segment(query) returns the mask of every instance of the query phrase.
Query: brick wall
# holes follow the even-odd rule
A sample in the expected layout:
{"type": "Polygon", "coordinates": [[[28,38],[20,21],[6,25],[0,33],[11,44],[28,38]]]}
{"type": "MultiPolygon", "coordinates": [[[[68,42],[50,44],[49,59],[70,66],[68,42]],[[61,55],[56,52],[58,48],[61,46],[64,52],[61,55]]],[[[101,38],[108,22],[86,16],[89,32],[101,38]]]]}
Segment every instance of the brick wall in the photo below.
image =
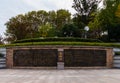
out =
{"type": "Polygon", "coordinates": [[[6,50],[6,62],[7,68],[12,68],[13,66],[13,48],[10,48],[6,50]]]}

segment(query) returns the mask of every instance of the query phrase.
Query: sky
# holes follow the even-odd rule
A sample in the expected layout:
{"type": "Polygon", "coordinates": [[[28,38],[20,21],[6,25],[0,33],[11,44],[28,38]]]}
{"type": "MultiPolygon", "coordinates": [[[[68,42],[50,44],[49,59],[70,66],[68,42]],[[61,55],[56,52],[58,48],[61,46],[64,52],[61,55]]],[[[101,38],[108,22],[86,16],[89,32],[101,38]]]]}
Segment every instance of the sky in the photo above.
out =
{"type": "Polygon", "coordinates": [[[8,21],[9,21],[10,18],[18,15],[19,14],[24,14],[30,11],[36,10],[34,11],[40,10],[44,10],[48,11],[52,10],[65,9],[69,10],[73,15],[75,12],[76,11],[72,8],[73,0],[0,0],[0,35],[2,36],[6,36],[4,35],[6,28],[6,26],[4,24],[8,21]]]}

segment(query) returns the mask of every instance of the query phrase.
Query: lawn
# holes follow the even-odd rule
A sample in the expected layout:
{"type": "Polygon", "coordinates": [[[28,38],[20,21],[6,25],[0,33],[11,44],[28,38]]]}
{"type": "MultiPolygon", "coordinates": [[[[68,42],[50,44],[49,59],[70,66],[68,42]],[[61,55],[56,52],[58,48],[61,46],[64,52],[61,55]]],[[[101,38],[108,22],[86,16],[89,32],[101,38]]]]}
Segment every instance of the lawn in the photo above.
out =
{"type": "Polygon", "coordinates": [[[120,48],[120,44],[110,43],[94,42],[64,42],[58,41],[56,42],[34,42],[20,43],[16,43],[4,45],[1,45],[0,47],[5,47],[18,46],[32,46],[32,45],[36,46],[40,45],[38,46],[43,45],[41,46],[46,45],[63,45],[76,46],[97,46],[110,47],[115,47],[120,48]]]}

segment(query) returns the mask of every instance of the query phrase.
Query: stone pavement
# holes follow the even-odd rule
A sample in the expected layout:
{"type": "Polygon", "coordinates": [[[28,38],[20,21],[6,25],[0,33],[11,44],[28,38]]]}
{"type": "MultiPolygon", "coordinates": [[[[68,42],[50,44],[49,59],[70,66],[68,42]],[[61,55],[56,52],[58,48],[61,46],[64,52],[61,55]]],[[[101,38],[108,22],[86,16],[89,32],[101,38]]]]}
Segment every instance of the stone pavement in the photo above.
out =
{"type": "Polygon", "coordinates": [[[82,69],[78,70],[79,69],[74,70],[76,69],[60,70],[45,70],[35,69],[37,70],[33,69],[0,69],[0,83],[120,83],[120,69],[99,69],[95,70],[91,69],[85,69],[87,70],[82,69]]]}

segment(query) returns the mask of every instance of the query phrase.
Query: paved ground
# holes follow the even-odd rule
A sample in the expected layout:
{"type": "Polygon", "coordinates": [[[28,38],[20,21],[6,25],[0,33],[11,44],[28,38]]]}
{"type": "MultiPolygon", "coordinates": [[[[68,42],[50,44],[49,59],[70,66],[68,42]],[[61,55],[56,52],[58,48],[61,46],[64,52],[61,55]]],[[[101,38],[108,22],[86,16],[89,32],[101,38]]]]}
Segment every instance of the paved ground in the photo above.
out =
{"type": "Polygon", "coordinates": [[[0,69],[0,83],[120,83],[120,69],[109,69],[93,70],[89,70],[91,69],[86,70],[80,69],[82,70],[43,70],[27,69],[0,69]]]}

